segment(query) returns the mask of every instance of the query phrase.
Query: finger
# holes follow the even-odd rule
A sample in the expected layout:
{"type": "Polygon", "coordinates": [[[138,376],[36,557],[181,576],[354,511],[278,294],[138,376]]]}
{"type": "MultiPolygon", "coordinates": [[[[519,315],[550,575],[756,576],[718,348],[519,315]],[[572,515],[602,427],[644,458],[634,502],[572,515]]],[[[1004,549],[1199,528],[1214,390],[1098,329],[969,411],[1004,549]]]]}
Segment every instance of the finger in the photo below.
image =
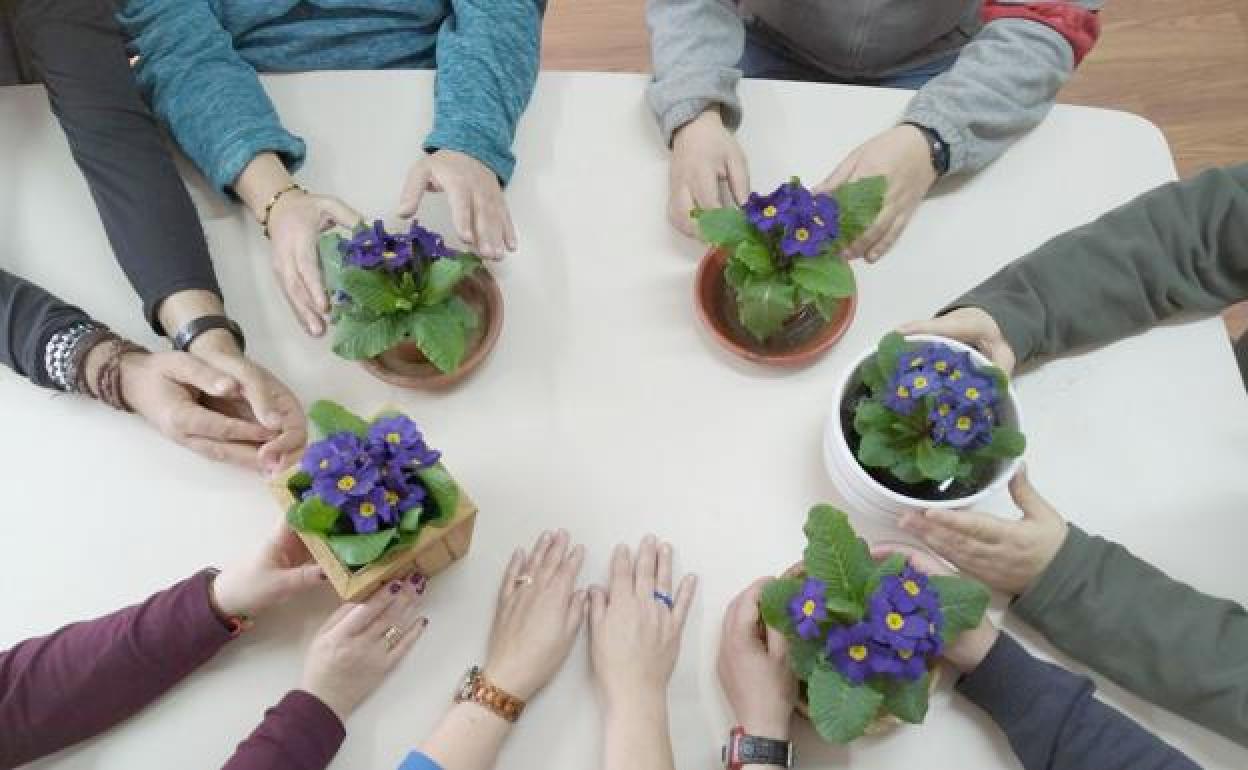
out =
{"type": "Polygon", "coordinates": [[[765,641],[768,654],[774,659],[779,660],[786,660],[787,658],[789,644],[787,639],[784,634],[768,626],[765,629],[765,641]]]}
{"type": "Polygon", "coordinates": [[[673,191],[669,206],[669,220],[676,229],[686,235],[691,237],[695,235],[695,228],[691,213],[694,207],[693,199],[688,187],[682,184],[679,188],[673,191]]]}
{"type": "Polygon", "coordinates": [[[474,199],[474,214],[475,230],[480,243],[481,256],[494,260],[503,259],[504,226],[503,217],[496,201],[491,199],[481,198],[474,199]]]}
{"type": "Polygon", "coordinates": [[[678,629],[683,629],[687,617],[697,590],[697,576],[689,573],[681,581],[674,598],[673,615],[678,629]]]}
{"type": "Polygon", "coordinates": [[[280,387],[276,387],[267,372],[255,364],[246,361],[236,369],[236,376],[240,383],[242,391],[242,396],[258,420],[266,427],[274,431],[293,430],[305,424],[302,414],[292,397],[284,397],[280,387]]]}
{"type": "Polygon", "coordinates": [[[427,162],[421,161],[414,166],[407,178],[400,196],[400,204],[397,214],[403,218],[410,218],[415,216],[425,193],[429,187],[431,168],[427,162]]]}
{"type": "Polygon", "coordinates": [[[655,589],[657,562],[657,540],[653,534],[647,534],[640,542],[634,572],[634,583],[637,596],[643,600],[652,600],[655,589]]]}
{"type": "Polygon", "coordinates": [[[657,556],[657,565],[655,581],[655,590],[659,591],[670,596],[672,589],[672,574],[673,548],[670,543],[664,542],[659,546],[657,556]]]}
{"type": "Polygon", "coordinates": [[[869,263],[875,263],[893,248],[908,224],[910,218],[908,214],[896,217],[887,231],[876,243],[867,254],[866,258],[869,263]]]}
{"type": "Polygon", "coordinates": [[[526,556],[523,549],[517,548],[513,552],[511,557],[505,569],[499,593],[499,604],[505,603],[513,595],[518,586],[518,580],[525,564],[526,556]]]}
{"type": "MultiPolygon", "coordinates": [[[[315,241],[302,241],[296,247],[296,270],[313,303],[313,308],[319,314],[329,313],[329,303],[323,280],[315,241]]],[[[323,332],[324,328],[323,319],[318,317],[319,327],[323,332]]]]}
{"type": "Polygon", "coordinates": [[[323,569],[315,565],[306,565],[283,570],[278,574],[283,590],[288,594],[294,594],[309,590],[324,583],[326,577],[323,569]]]}
{"type": "Polygon", "coordinates": [[[591,634],[596,634],[597,630],[605,619],[607,604],[607,592],[600,586],[595,585],[590,588],[588,592],[590,626],[591,628],[591,634]]]}
{"type": "MultiPolygon", "coordinates": [[[[355,604],[338,625],[339,632],[349,636],[356,636],[365,633],[371,626],[377,618],[397,600],[398,593],[391,590],[388,585],[383,585],[374,592],[365,602],[355,604]]],[[[392,584],[398,581],[391,581],[392,584]]]]}
{"type": "Polygon", "coordinates": [[[535,542],[530,552],[525,568],[525,573],[531,576],[535,575],[544,560],[546,552],[549,548],[553,537],[551,532],[547,531],[543,531],[535,542]]]}
{"type": "Polygon", "coordinates": [[[571,549],[559,568],[559,577],[569,583],[574,583],[582,568],[585,556],[585,547],[579,544],[571,549]]]}
{"type": "Polygon", "coordinates": [[[503,204],[504,226],[505,224],[504,237],[507,250],[514,252],[518,247],[518,238],[516,229],[509,209],[504,202],[503,204]]]}
{"type": "Polygon", "coordinates": [[[748,168],[744,157],[735,156],[729,158],[727,169],[728,184],[736,204],[741,206],[746,200],[750,193],[748,168]]]}
{"type": "Polygon", "coordinates": [[[550,545],[546,551],[540,564],[538,577],[542,583],[548,582],[556,573],[567,555],[570,538],[569,533],[565,530],[559,529],[555,533],[550,545]]]}
{"type": "Polygon", "coordinates": [[[244,420],[225,416],[195,403],[187,403],[177,409],[172,418],[173,426],[184,435],[210,439],[218,442],[231,443],[244,442],[254,444],[261,444],[273,438],[273,432],[264,426],[244,420]]]}
{"type": "Polygon", "coordinates": [[[321,321],[313,309],[313,304],[300,276],[294,268],[283,266],[278,269],[278,275],[284,294],[293,313],[308,334],[314,336],[318,335],[317,330],[321,321]]]}
{"type": "Polygon", "coordinates": [[[937,509],[930,509],[923,514],[927,519],[976,541],[988,544],[996,544],[1002,541],[1008,525],[986,514],[964,511],[937,509]]]}
{"type": "Polygon", "coordinates": [[[275,472],[290,466],[295,460],[298,453],[307,443],[307,435],[305,426],[299,426],[284,430],[275,438],[261,445],[259,451],[259,455],[263,466],[271,472],[275,472]]]}
{"type": "Polygon", "coordinates": [[[412,648],[423,635],[429,624],[429,618],[421,616],[417,619],[413,627],[406,631],[397,645],[389,653],[392,661],[396,663],[404,658],[412,648]]]}
{"type": "Polygon", "coordinates": [[[192,354],[179,354],[174,357],[164,359],[171,361],[168,371],[169,376],[176,382],[193,387],[203,393],[224,397],[237,390],[240,386],[236,379],[212,366],[192,354]]]}
{"type": "Polygon", "coordinates": [[[919,514],[905,525],[906,529],[917,535],[925,544],[940,555],[961,568],[970,568],[986,559],[988,546],[941,525],[919,514]]]}
{"type": "Polygon", "coordinates": [[[228,463],[255,470],[263,470],[258,453],[258,449],[254,445],[217,441],[196,436],[188,436],[182,442],[188,448],[200,455],[216,462],[228,463]]]}
{"type": "Polygon", "coordinates": [[[334,225],[350,228],[354,228],[363,220],[363,216],[357,211],[338,198],[322,198],[322,211],[327,221],[323,223],[323,228],[334,225]]]}
{"type": "Polygon", "coordinates": [[[890,207],[886,206],[874,223],[848,248],[853,258],[863,258],[872,250],[895,220],[896,212],[890,207]]]}
{"type": "Polygon", "coordinates": [[[468,191],[461,186],[457,184],[447,188],[448,198],[453,226],[460,240],[479,251],[480,246],[474,226],[472,202],[468,191]]]}
{"type": "Polygon", "coordinates": [[[760,615],[760,603],[762,591],[767,584],[771,582],[773,578],[761,578],[755,581],[735,598],[726,619],[734,633],[755,635],[760,615]]]}
{"type": "Polygon", "coordinates": [[[588,592],[584,589],[579,589],[571,596],[566,616],[565,631],[569,636],[577,633],[584,622],[587,612],[588,592]]]}
{"type": "Polygon", "coordinates": [[[346,602],[338,606],[335,610],[326,620],[317,634],[328,633],[342,622],[347,615],[358,605],[354,603],[346,602]]]}
{"type": "Polygon", "coordinates": [[[628,546],[621,544],[616,546],[613,552],[610,570],[609,597],[612,601],[622,598],[625,592],[633,590],[633,565],[628,546]]]}
{"type": "Polygon", "coordinates": [[[986,330],[980,324],[974,314],[963,313],[959,310],[933,319],[910,322],[899,327],[898,331],[903,334],[915,334],[924,333],[950,337],[968,344],[977,343],[986,330]]]}
{"type": "Polygon", "coordinates": [[[713,209],[722,207],[725,203],[721,200],[720,187],[720,175],[714,171],[709,171],[701,174],[694,180],[693,193],[695,208],[704,209],[713,209]]]}
{"type": "Polygon", "coordinates": [[[895,553],[905,556],[908,564],[914,569],[926,575],[950,574],[949,568],[943,563],[926,552],[904,544],[892,543],[884,543],[882,544],[873,544],[870,549],[871,557],[877,561],[883,560],[895,553]]]}
{"type": "Polygon", "coordinates": [[[814,191],[832,193],[851,179],[857,162],[857,152],[850,155],[835,168],[830,175],[820,182],[814,191]]]}
{"type": "Polygon", "coordinates": [[[1057,511],[1030,483],[1025,465],[1015,475],[1009,485],[1011,496],[1015,503],[1023,512],[1025,518],[1043,520],[1060,519],[1061,515],[1057,511]]]}
{"type": "Polygon", "coordinates": [[[399,580],[381,589],[393,592],[396,598],[370,625],[366,633],[381,639],[393,628],[404,634],[416,625],[421,615],[421,596],[414,591],[405,580],[399,580]]]}

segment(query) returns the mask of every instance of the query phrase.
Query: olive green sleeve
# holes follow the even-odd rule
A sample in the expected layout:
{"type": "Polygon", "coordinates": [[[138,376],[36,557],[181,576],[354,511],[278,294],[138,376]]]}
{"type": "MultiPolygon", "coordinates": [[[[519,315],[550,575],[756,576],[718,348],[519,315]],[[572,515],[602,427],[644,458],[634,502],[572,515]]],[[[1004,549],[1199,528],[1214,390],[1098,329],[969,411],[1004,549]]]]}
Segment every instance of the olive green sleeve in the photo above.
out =
{"type": "Polygon", "coordinates": [[[1248,747],[1248,614],[1240,604],[1205,594],[1171,578],[1117,544],[1087,533],[1072,525],[1065,542],[1051,565],[1013,605],[1011,610],[1044,634],[1053,644],[1129,690],[1248,747]]]}

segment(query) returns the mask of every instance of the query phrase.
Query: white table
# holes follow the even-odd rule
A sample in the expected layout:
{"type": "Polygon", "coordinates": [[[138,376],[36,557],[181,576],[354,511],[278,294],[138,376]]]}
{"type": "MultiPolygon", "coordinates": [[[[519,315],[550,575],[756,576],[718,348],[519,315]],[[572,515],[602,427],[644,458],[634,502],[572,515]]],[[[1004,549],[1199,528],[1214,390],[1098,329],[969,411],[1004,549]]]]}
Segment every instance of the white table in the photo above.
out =
{"type": "MultiPolygon", "coordinates": [[[[306,401],[329,397],[362,411],[396,401],[422,424],[482,508],[472,553],[435,582],[427,607],[433,623],[417,650],[354,718],[335,768],[392,768],[438,719],[463,668],[480,657],[504,556],[545,527],[565,526],[590,547],[585,578],[602,580],[610,545],[654,530],[677,544],[680,565],[704,577],[671,693],[676,750],[681,768],[713,768],[729,721],[713,672],[722,608],[753,577],[782,569],[798,557],[808,505],[836,496],[820,464],[820,436],[836,372],[896,323],[926,315],[1012,258],[1175,175],[1166,144],[1154,126],[1126,114],[1064,106],[988,171],[925,204],[894,253],[874,268],[858,267],[862,295],[858,319],[837,349],[811,369],[787,375],[748,366],[723,355],[700,329],[691,300],[697,245],[674,236],[664,221],[667,156],[644,104],[642,76],[544,74],[516,146],[522,164],[509,193],[523,248],[499,271],[507,302],[507,324],[493,357],[466,385],[446,395],[427,396],[391,389],[301,334],[277,291],[258,229],[240,209],[195,189],[230,307],[249,332],[252,352],[284,377],[306,401]]],[[[245,472],[209,464],[160,440],[142,423],[77,398],[56,398],[2,372],[5,554],[0,571],[0,646],[132,602],[195,570],[250,550],[276,514],[262,482],[245,472]],[[94,511],[127,514],[132,533],[94,511]]],[[[1212,320],[1160,329],[1085,357],[1052,364],[1020,380],[1030,425],[1032,478],[1061,510],[1205,590],[1248,602],[1241,575],[1232,573],[1246,539],[1248,408],[1220,324],[1212,320]],[[1166,418],[1154,405],[1183,403],[1182,419],[1166,418]]],[[[0,92],[0,230],[7,235],[0,262],[95,312],[128,334],[151,341],[39,88],[0,92]]],[[[39,764],[40,769],[216,767],[298,677],[304,647],[333,602],[323,595],[276,612],[175,691],[123,727],[39,764]]],[[[275,76],[266,83],[288,126],[308,140],[307,187],[338,193],[363,211],[392,213],[404,174],[430,122],[427,72],[275,76]]],[[[795,173],[815,182],[855,145],[895,120],[908,96],[902,91],[750,82],[741,86],[749,117],[741,133],[760,190],[795,173]]],[[[840,750],[821,746],[807,727],[798,730],[800,767],[873,767],[1014,767],[1008,746],[986,717],[943,687],[926,724],[840,750]]],[[[501,768],[583,768],[595,766],[601,734],[582,640],[562,674],[533,707],[507,745],[501,768]]],[[[1108,686],[1101,693],[1210,767],[1245,766],[1242,749],[1108,686]]],[[[436,227],[450,224],[440,199],[425,217],[436,227]]],[[[870,537],[898,537],[875,521],[859,522],[870,537]]]]}

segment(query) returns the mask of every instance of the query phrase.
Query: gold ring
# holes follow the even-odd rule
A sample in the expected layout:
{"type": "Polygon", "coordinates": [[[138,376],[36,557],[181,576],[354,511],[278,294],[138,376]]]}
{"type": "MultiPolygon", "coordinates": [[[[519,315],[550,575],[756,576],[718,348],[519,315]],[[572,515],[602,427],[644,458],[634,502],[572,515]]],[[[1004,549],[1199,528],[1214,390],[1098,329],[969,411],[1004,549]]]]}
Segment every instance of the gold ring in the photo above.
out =
{"type": "Polygon", "coordinates": [[[515,578],[515,584],[518,586],[524,585],[528,585],[533,583],[533,576],[525,574],[527,575],[521,575],[515,578]]]}
{"type": "Polygon", "coordinates": [[[391,651],[396,648],[404,635],[402,630],[395,626],[390,626],[384,633],[382,638],[387,650],[391,651]]]}

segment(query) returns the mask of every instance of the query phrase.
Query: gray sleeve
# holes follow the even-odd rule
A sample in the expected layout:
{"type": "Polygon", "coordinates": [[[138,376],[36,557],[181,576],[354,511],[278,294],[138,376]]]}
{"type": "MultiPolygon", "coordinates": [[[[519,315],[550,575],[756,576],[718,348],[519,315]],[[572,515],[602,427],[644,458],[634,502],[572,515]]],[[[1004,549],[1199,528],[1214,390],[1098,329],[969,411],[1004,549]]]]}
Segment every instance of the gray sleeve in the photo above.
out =
{"type": "Polygon", "coordinates": [[[990,22],[961,52],[953,67],[920,89],[910,103],[901,121],[915,123],[936,131],[950,146],[949,174],[978,171],[1003,153],[1014,140],[1040,123],[1052,108],[1057,94],[1073,73],[1075,64],[1073,48],[1061,34],[1044,24],[1020,18],[1005,18],[990,22]]]}
{"type": "Polygon", "coordinates": [[[736,66],[744,51],[744,23],[729,0],[647,0],[646,18],[650,33],[654,76],[647,92],[647,99],[656,116],[665,142],[670,144],[673,133],[713,104],[720,105],[724,123],[733,130],[741,121],[741,109],[735,88],[742,74],[736,66]]]}
{"type": "Polygon", "coordinates": [[[39,386],[55,389],[55,385],[45,367],[45,349],[51,337],[77,323],[92,320],[83,311],[62,301],[40,287],[6,271],[0,269],[0,362],[39,386]]]}

